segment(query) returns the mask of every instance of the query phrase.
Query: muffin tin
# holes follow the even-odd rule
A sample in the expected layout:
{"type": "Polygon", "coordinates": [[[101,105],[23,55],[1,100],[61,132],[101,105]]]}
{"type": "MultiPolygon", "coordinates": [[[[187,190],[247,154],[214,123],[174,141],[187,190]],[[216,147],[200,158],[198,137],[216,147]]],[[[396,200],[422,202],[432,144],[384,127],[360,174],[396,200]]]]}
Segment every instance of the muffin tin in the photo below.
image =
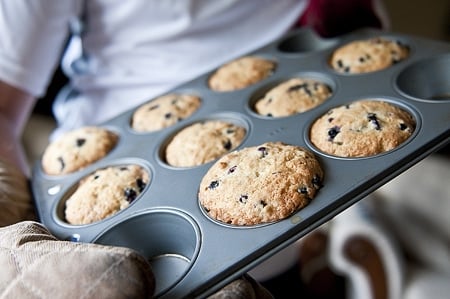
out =
{"type": "Polygon", "coordinates": [[[144,133],[135,132],[129,127],[134,108],[101,125],[117,133],[120,139],[116,147],[104,158],[78,172],[66,175],[52,176],[44,174],[39,163],[33,169],[32,187],[38,212],[42,221],[59,239],[131,247],[148,258],[154,270],[157,281],[156,297],[165,298],[205,297],[211,294],[336,215],[450,141],[450,44],[407,35],[370,29],[359,30],[336,38],[322,39],[309,29],[299,29],[268,45],[249,54],[265,57],[277,61],[277,68],[271,76],[247,88],[231,92],[212,92],[206,84],[212,71],[176,88],[172,92],[199,94],[202,101],[200,109],[189,117],[168,128],[156,132],[144,133]],[[192,123],[209,119],[228,120],[247,128],[247,136],[237,149],[256,145],[269,141],[279,141],[306,147],[316,155],[325,172],[324,185],[309,205],[283,220],[269,224],[245,227],[230,226],[210,219],[199,204],[197,196],[200,181],[214,161],[197,167],[178,168],[167,165],[164,160],[164,148],[175,133],[192,123]],[[389,152],[366,158],[340,158],[321,153],[309,141],[309,128],[313,121],[331,108],[357,100],[368,98],[380,99],[398,105],[412,114],[418,123],[414,133],[404,144],[389,152]],[[140,164],[151,174],[151,181],[141,195],[129,207],[106,219],[87,225],[70,225],[64,219],[64,203],[80,179],[100,168],[124,164],[140,164]],[[328,67],[328,59],[334,49],[347,42],[375,36],[381,36],[399,40],[410,47],[410,57],[384,70],[360,75],[340,74],[328,67]],[[288,117],[273,118],[257,115],[251,107],[257,99],[273,86],[295,76],[307,77],[323,81],[333,89],[333,95],[322,104],[306,112],[288,117]]]}

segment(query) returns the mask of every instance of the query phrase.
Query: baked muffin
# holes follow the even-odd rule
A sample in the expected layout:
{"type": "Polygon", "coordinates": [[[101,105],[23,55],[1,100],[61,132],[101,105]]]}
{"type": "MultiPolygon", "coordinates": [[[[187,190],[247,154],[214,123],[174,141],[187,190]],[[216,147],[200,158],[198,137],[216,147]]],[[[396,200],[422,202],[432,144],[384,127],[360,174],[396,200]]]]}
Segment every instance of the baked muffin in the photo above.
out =
{"type": "Polygon", "coordinates": [[[410,113],[390,103],[376,100],[360,100],[347,105],[340,106],[330,110],[314,122],[310,130],[310,140],[317,148],[326,153],[337,156],[346,157],[366,157],[382,153],[393,149],[397,147],[410,137],[414,131],[416,125],[415,120],[410,113]]]}
{"type": "Polygon", "coordinates": [[[320,164],[313,154],[304,148],[279,142],[269,142],[256,146],[248,147],[228,153],[215,162],[201,180],[198,197],[201,204],[211,218],[226,223],[236,225],[253,225],[278,221],[287,217],[307,205],[315,196],[317,192],[322,186],[324,174],[320,164]]]}
{"type": "Polygon", "coordinates": [[[139,107],[133,114],[131,122],[131,127],[138,132],[150,132],[159,130],[171,126],[188,117],[198,110],[201,104],[201,99],[196,95],[171,93],[156,98],[153,100],[139,107]]]}
{"type": "Polygon", "coordinates": [[[169,165],[180,167],[186,167],[197,166],[211,161],[234,149],[240,145],[246,134],[246,129],[235,124],[219,120],[210,120],[207,121],[195,123],[183,129],[177,133],[166,147],[166,160],[169,165]]]}
{"type": "Polygon", "coordinates": [[[126,208],[142,193],[149,181],[149,175],[147,171],[140,166],[131,164],[131,165],[112,166],[97,170],[88,176],[82,179],[73,194],[67,199],[65,209],[65,218],[68,223],[75,225],[89,224],[106,218],[126,208]]]}
{"type": "Polygon", "coordinates": [[[409,47],[403,44],[399,41],[380,37],[369,38],[369,39],[353,41],[335,50],[332,55],[330,60],[330,64],[333,69],[341,73],[354,74],[373,72],[385,69],[403,60],[409,56],[409,47]]]}
{"type": "Polygon", "coordinates": [[[50,143],[44,151],[41,161],[43,171],[47,174],[52,175],[57,175],[68,174],[82,169],[107,155],[116,145],[118,141],[118,135],[104,128],[92,126],[87,126],[65,133],[56,140],[50,143]]]}
{"type": "Polygon", "coordinates": [[[266,93],[263,98],[259,99],[255,104],[255,110],[258,114],[273,117],[284,117],[307,111],[321,104],[332,95],[332,89],[326,84],[317,80],[297,78],[293,78],[279,84],[266,93]]]}
{"type": "Polygon", "coordinates": [[[211,90],[222,92],[240,90],[258,82],[270,76],[274,71],[276,67],[276,62],[261,57],[253,56],[245,56],[227,63],[218,68],[209,79],[209,86],[211,90]]]}

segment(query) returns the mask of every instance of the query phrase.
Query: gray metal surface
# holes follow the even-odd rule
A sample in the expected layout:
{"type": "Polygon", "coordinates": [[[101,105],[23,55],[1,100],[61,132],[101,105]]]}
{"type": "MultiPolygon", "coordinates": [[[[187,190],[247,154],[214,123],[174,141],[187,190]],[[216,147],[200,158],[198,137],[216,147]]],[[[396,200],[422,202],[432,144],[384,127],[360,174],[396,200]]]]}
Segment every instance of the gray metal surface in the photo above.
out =
{"type": "Polygon", "coordinates": [[[107,157],[76,173],[62,176],[44,175],[38,162],[34,169],[32,183],[37,209],[43,223],[59,238],[132,247],[144,254],[154,266],[159,285],[157,295],[162,298],[183,298],[207,296],[328,220],[450,141],[450,44],[416,37],[375,30],[361,30],[338,38],[321,39],[309,30],[302,29],[250,54],[271,58],[277,62],[276,72],[267,79],[240,91],[217,93],[207,88],[208,73],[172,91],[197,93],[202,99],[202,107],[193,115],[171,127],[152,133],[136,133],[129,126],[133,109],[102,125],[120,134],[119,144],[107,157]],[[189,124],[206,119],[225,119],[244,125],[247,129],[247,136],[239,148],[257,145],[269,141],[281,141],[306,147],[315,153],[324,169],[324,186],[309,205],[286,219],[275,223],[251,227],[234,227],[218,223],[208,218],[198,203],[197,194],[200,181],[213,162],[198,167],[178,168],[168,166],[163,159],[164,147],[172,135],[189,124]],[[331,108],[357,100],[368,98],[382,99],[400,106],[413,114],[417,122],[417,129],[409,140],[393,151],[367,158],[339,158],[321,153],[309,142],[308,131],[312,122],[331,108]],[[102,221],[88,225],[74,226],[66,223],[63,216],[64,202],[79,180],[97,169],[116,164],[136,163],[145,167],[151,174],[152,179],[143,194],[128,208],[102,221]],[[410,57],[386,70],[360,75],[339,74],[330,69],[327,62],[332,50],[353,39],[381,36],[400,40],[411,48],[410,57]],[[323,80],[333,88],[333,96],[321,105],[307,112],[284,118],[271,118],[260,116],[253,112],[252,105],[257,97],[276,84],[294,76],[308,77],[323,80]]]}

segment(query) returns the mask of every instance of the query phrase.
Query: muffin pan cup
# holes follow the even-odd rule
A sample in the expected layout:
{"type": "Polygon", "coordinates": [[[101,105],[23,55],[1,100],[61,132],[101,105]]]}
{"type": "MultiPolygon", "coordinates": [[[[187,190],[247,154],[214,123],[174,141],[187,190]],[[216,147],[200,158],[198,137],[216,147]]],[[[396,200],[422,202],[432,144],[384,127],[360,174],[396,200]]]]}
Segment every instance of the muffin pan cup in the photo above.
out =
{"type": "Polygon", "coordinates": [[[277,61],[277,68],[271,76],[247,88],[231,92],[214,92],[206,85],[212,71],[174,89],[174,92],[198,94],[203,103],[197,112],[173,126],[156,132],[138,133],[129,127],[134,108],[101,125],[118,133],[120,138],[116,147],[104,158],[75,173],[58,176],[51,176],[44,174],[38,161],[33,169],[32,187],[40,220],[60,239],[131,247],[146,256],[154,268],[157,281],[156,297],[165,298],[206,297],[349,207],[379,187],[443,146],[450,142],[450,44],[418,37],[370,29],[359,30],[337,38],[323,39],[308,29],[299,29],[268,45],[249,54],[262,56],[277,61]],[[256,226],[240,227],[220,223],[209,218],[198,202],[198,190],[201,179],[215,161],[196,167],[178,168],[167,165],[164,160],[164,148],[175,133],[190,124],[209,119],[219,119],[231,121],[246,127],[247,135],[238,148],[253,146],[270,141],[279,141],[305,147],[315,154],[325,171],[323,186],[309,205],[281,221],[256,226]],[[396,149],[375,156],[362,158],[341,158],[322,153],[309,142],[309,129],[312,122],[330,109],[353,101],[372,98],[387,101],[399,106],[413,115],[417,124],[414,134],[396,149]],[[139,164],[149,171],[151,180],[141,195],[127,208],[104,220],[87,225],[70,225],[64,219],[64,202],[79,180],[99,168],[123,164],[139,164]],[[410,47],[410,57],[387,69],[365,74],[339,74],[329,67],[328,60],[333,50],[350,41],[376,36],[397,39],[410,47]],[[281,82],[295,76],[299,76],[321,80],[330,85],[334,94],[321,105],[301,114],[280,118],[273,118],[257,115],[252,107],[256,99],[277,82],[281,82]]]}

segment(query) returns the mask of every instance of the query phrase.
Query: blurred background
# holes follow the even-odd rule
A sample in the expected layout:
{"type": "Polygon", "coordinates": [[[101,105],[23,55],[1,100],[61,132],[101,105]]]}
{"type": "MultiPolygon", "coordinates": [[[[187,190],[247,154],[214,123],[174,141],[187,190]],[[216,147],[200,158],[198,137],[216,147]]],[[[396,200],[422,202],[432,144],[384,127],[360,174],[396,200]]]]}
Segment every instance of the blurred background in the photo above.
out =
{"type": "Polygon", "coordinates": [[[416,35],[439,40],[450,41],[450,1],[446,0],[433,0],[429,1],[417,0],[384,0],[384,4],[389,15],[391,23],[391,30],[397,32],[416,35]]]}

